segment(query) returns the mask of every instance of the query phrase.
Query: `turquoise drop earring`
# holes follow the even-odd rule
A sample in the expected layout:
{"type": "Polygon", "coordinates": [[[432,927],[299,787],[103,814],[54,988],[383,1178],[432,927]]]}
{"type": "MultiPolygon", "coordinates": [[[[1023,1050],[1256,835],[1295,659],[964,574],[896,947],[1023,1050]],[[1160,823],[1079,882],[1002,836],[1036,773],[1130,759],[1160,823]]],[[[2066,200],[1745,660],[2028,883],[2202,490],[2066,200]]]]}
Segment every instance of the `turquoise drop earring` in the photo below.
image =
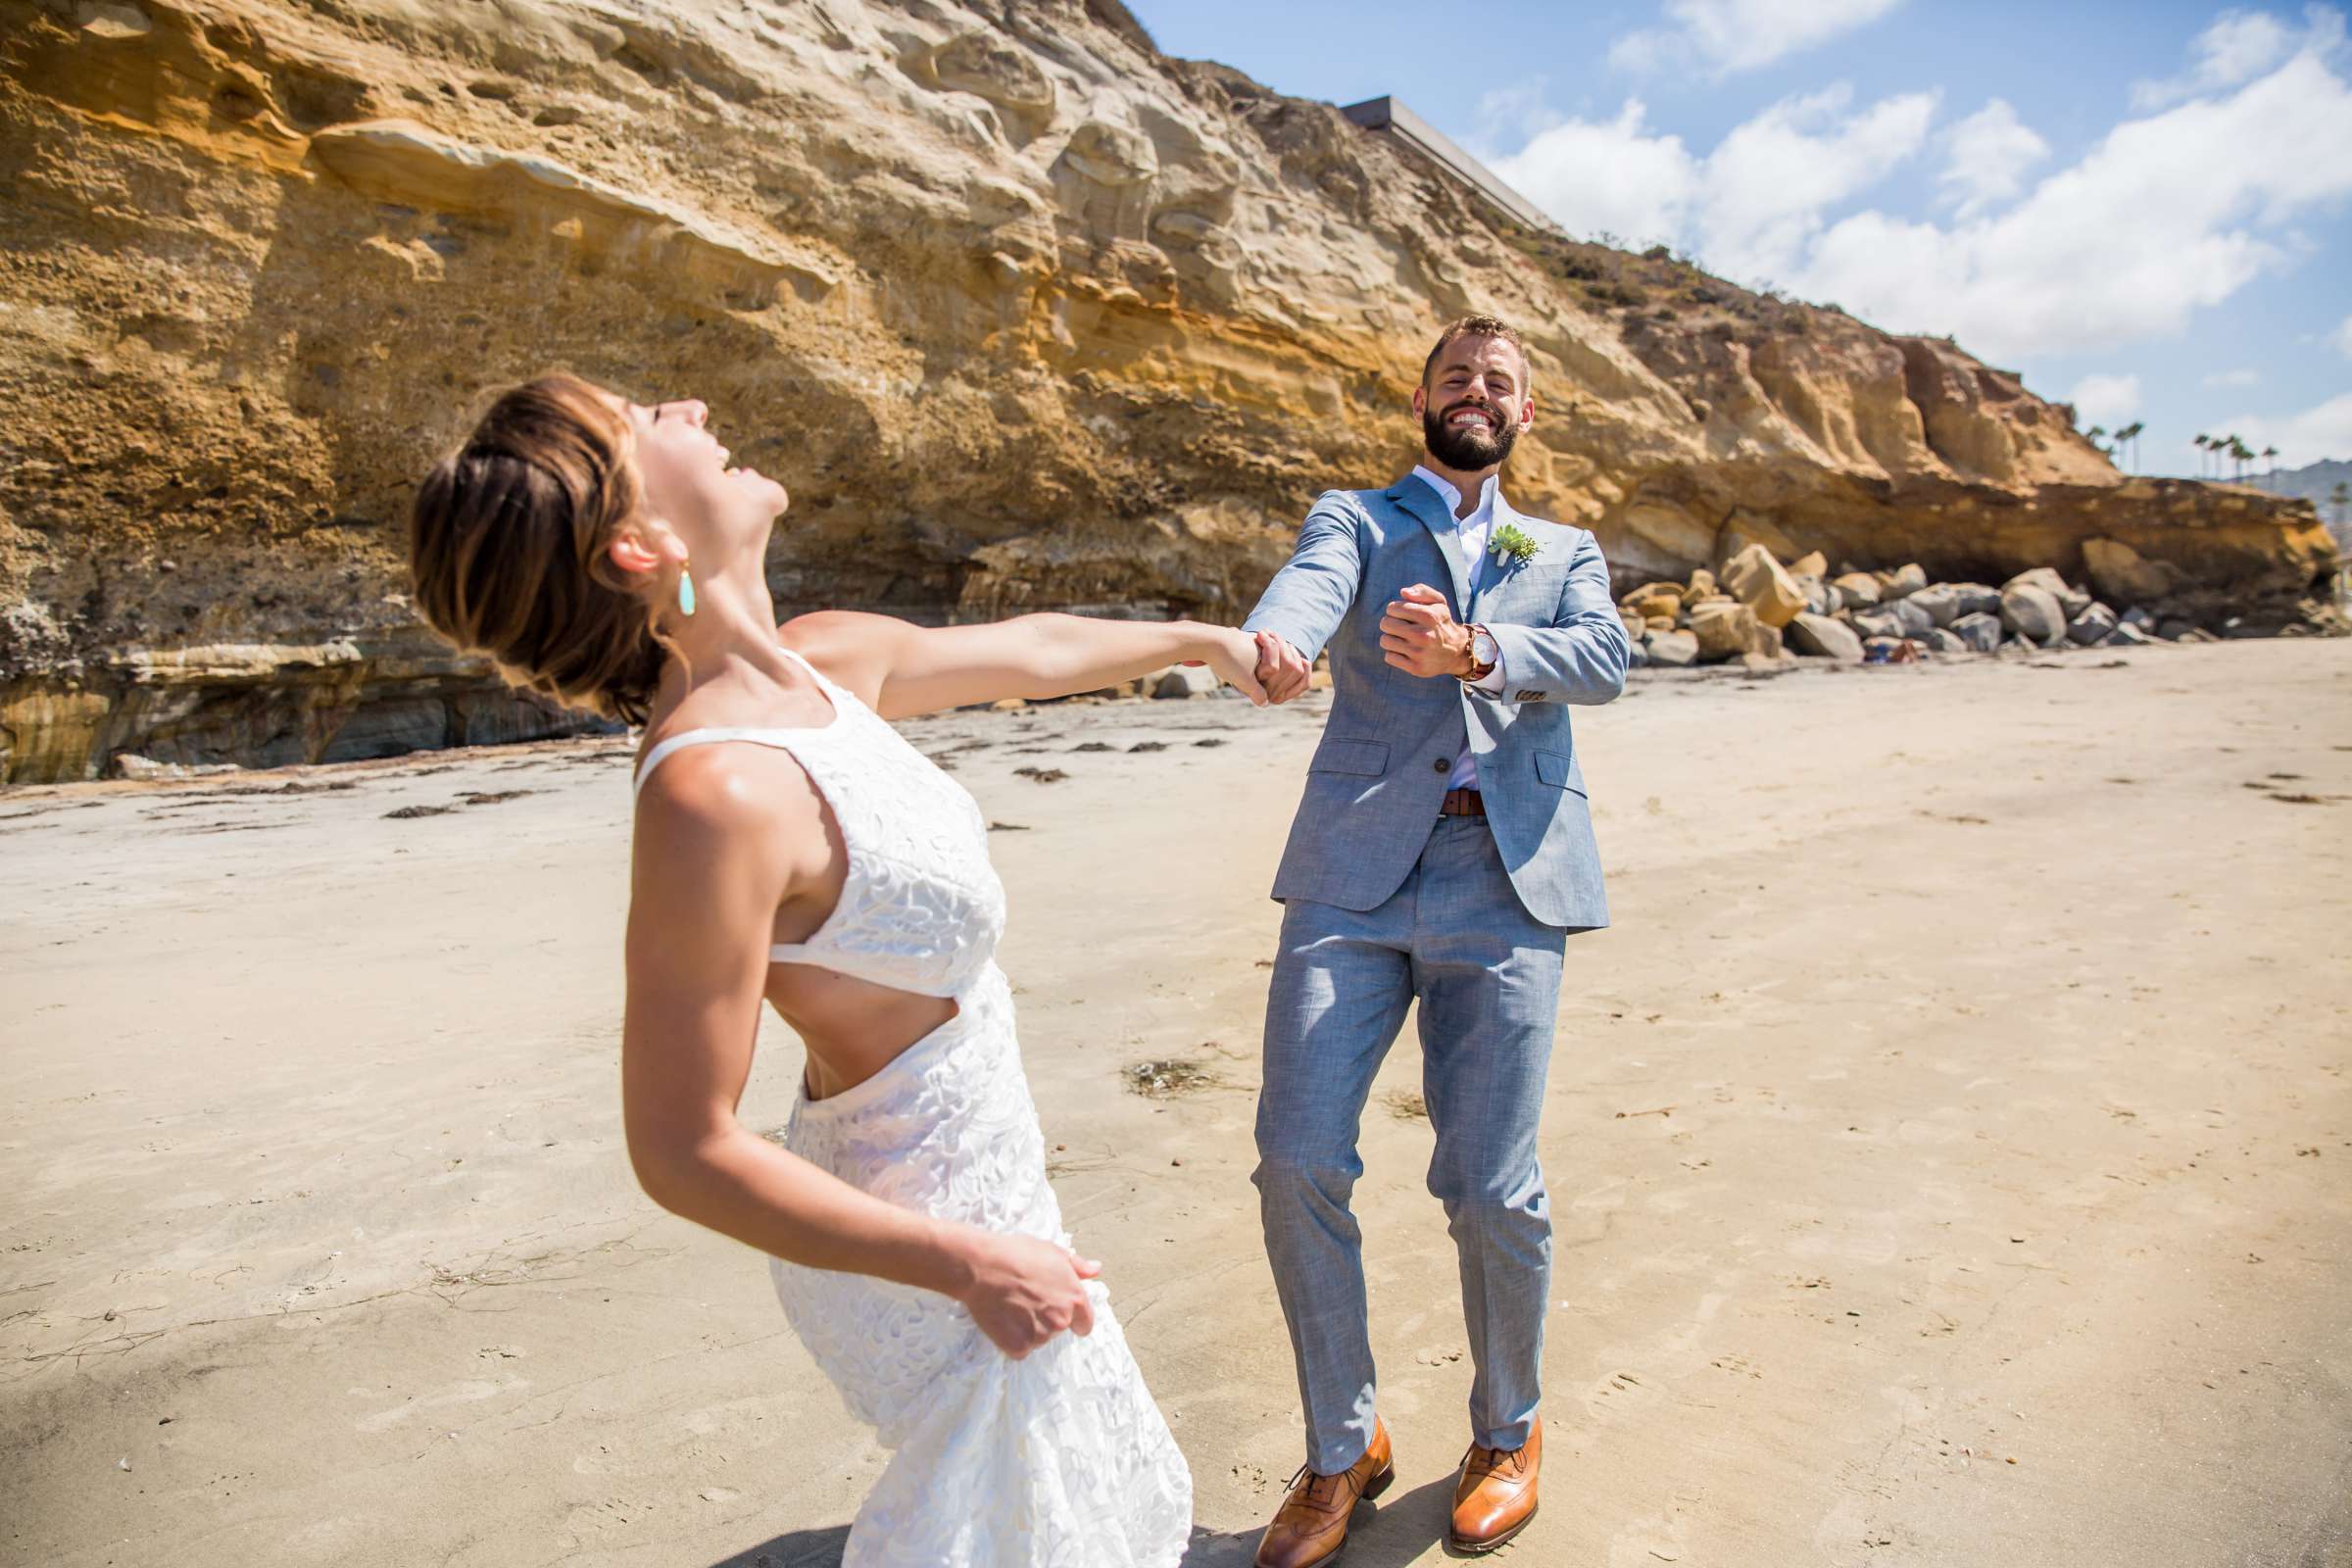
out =
{"type": "Polygon", "coordinates": [[[692,617],[696,612],[696,595],[690,572],[682,567],[677,590],[677,602],[680,612],[687,617],[692,617]]]}

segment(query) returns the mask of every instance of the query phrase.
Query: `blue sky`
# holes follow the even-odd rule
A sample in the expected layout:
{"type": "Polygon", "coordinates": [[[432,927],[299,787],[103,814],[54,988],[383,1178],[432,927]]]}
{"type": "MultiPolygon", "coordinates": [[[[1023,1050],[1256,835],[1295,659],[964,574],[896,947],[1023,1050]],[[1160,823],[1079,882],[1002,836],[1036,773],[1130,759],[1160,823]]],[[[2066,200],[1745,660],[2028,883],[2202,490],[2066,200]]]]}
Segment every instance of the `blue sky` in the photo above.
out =
{"type": "Polygon", "coordinates": [[[2046,396],[2078,402],[2082,426],[2144,420],[2140,466],[2155,472],[2196,472],[2192,433],[2233,431],[2288,466],[2352,455],[2352,52],[2341,5],[2025,4],[2002,0],[1684,0],[1568,5],[1497,0],[1462,11],[1382,0],[1127,0],[1166,53],[1224,61],[1285,93],[1342,103],[1393,92],[1579,234],[1672,243],[1723,276],[1838,305],[1889,330],[1946,333],[2046,396]]]}

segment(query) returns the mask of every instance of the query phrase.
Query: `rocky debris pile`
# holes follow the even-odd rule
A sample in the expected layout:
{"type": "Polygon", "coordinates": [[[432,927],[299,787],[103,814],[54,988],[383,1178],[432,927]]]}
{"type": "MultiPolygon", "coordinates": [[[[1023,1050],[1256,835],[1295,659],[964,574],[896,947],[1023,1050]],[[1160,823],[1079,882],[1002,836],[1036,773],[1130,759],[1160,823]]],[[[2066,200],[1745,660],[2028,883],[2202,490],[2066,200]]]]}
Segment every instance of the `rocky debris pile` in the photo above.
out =
{"type": "Polygon", "coordinates": [[[1687,582],[1652,581],[1623,596],[1618,610],[1634,645],[1634,664],[1672,667],[1735,661],[1759,671],[1784,667],[1799,656],[1846,662],[1908,662],[1925,657],[2219,641],[2230,637],[2344,635],[2352,630],[2338,607],[2307,598],[2285,616],[2224,615],[2218,628],[2201,623],[2199,603],[2173,567],[2147,560],[2119,540],[2090,539],[2082,550],[2090,587],[2077,587],[2048,565],[2023,570],[1997,587],[1976,582],[1933,582],[1919,564],[1873,571],[1844,564],[1833,574],[1823,554],[1815,551],[1784,564],[1765,543],[1732,537],[1715,570],[1697,569],[1687,582]]]}

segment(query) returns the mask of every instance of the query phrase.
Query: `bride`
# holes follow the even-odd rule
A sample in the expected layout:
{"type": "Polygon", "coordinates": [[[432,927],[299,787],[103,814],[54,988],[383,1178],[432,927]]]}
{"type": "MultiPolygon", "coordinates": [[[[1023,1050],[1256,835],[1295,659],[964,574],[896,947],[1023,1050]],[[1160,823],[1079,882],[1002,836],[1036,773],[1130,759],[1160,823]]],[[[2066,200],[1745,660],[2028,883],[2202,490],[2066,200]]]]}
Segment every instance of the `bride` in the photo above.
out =
{"type": "Polygon", "coordinates": [[[1068,1250],[1017,1050],[1007,984],[992,959],[1005,912],[976,803],[889,728],[887,719],[1014,696],[1041,698],[1102,687],[1178,661],[1201,662],[1261,704],[1255,639],[1221,627],[1042,615],[929,630],[880,615],[827,612],[776,625],[761,561],[786,489],[728,459],[693,399],[639,406],[577,378],[554,375],[509,390],[418,489],[410,533],[416,605],[445,637],[493,657],[515,684],[643,727],[627,933],[621,1092],[628,1150],[641,1185],[661,1205],[767,1252],[784,1311],[845,1399],[894,1454],[851,1529],[844,1565],[1175,1565],[1191,1521],[1190,1476],[1108,1308],[1098,1265],[1068,1250]],[[807,1072],[781,1148],[737,1121],[764,1001],[806,1041],[807,1072]]]}

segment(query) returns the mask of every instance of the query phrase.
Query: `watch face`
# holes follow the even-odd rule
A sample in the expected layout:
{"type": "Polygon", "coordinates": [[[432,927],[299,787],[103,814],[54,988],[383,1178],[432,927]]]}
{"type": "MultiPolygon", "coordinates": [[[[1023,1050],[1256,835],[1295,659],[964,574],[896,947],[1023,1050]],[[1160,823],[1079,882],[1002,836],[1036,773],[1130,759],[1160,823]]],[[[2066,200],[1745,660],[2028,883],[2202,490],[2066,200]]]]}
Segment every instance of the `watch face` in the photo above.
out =
{"type": "Polygon", "coordinates": [[[1473,658],[1480,665],[1489,665],[1495,662],[1498,647],[1492,635],[1482,629],[1473,636],[1473,658]]]}

